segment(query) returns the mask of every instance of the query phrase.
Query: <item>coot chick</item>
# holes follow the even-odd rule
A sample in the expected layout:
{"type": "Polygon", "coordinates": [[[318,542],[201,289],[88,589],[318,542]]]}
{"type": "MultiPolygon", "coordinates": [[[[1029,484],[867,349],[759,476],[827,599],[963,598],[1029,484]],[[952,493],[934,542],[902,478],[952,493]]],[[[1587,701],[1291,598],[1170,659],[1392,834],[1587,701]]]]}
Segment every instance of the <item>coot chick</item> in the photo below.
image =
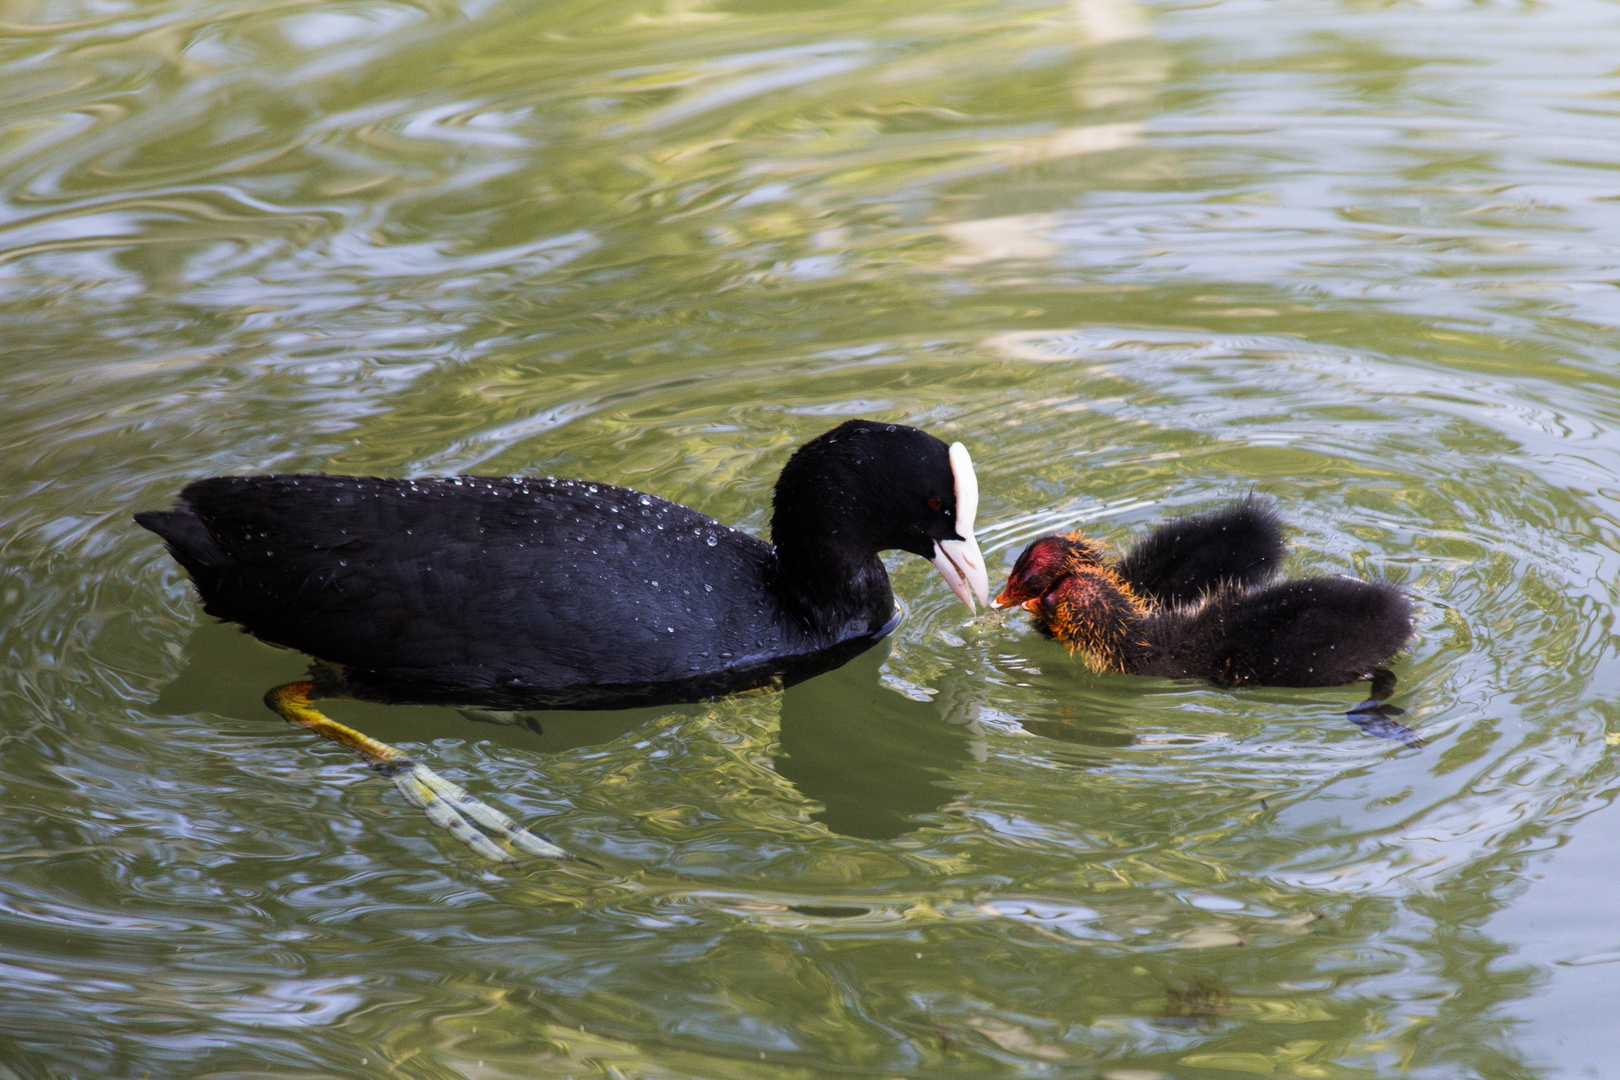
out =
{"type": "Polygon", "coordinates": [[[1084,567],[1108,565],[1139,599],[1158,606],[1196,603],[1205,593],[1224,587],[1246,588],[1272,579],[1282,566],[1284,543],[1280,520],[1272,508],[1250,497],[1216,511],[1166,521],[1154,527],[1116,560],[1109,559],[1104,544],[1077,531],[1044,537],[1032,542],[1019,557],[996,604],[1002,607],[1023,603],[1047,593],[1061,576],[1084,567]]]}
{"type": "Polygon", "coordinates": [[[1413,632],[1409,599],[1391,585],[1336,577],[1312,577],[1267,584],[1219,578],[1192,602],[1154,604],[1126,579],[1118,566],[1104,563],[1093,544],[1078,534],[1037,539],[1020,557],[996,606],[1019,604],[1032,613],[1042,632],[1063,642],[1098,670],[1175,678],[1202,678],[1222,686],[1250,685],[1311,687],[1339,685],[1363,679],[1373,679],[1372,696],[1353,712],[1391,715],[1399,712],[1381,702],[1395,687],[1395,677],[1383,666],[1405,646],[1413,632]]]}
{"type": "Polygon", "coordinates": [[[507,708],[611,708],[690,701],[802,679],[842,663],[890,631],[897,614],[880,552],[897,548],[931,559],[964,603],[988,602],[988,578],[973,532],[978,487],[968,451],[910,427],[853,419],[803,445],[790,457],[775,486],[770,544],[667,500],[618,486],[554,479],[463,477],[403,480],[306,474],[210,478],[185,486],[173,510],[137,513],[193,578],[208,613],[238,623],[258,638],[314,656],[311,680],[272,689],[266,703],[286,718],[364,753],[435,819],[488,856],[503,857],[464,817],[529,851],[562,854],[402,754],[320,714],[310,698],[343,696],[507,708]]]}

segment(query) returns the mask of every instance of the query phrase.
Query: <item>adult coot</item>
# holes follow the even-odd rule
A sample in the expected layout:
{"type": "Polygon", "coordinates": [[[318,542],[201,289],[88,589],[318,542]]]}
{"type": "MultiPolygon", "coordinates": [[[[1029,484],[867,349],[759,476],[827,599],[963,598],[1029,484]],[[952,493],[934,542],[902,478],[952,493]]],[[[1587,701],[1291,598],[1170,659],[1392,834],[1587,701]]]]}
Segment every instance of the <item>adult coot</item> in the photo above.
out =
{"type": "Polygon", "coordinates": [[[612,485],[571,480],[468,477],[404,480],[305,474],[209,478],[186,486],[172,510],[138,513],[135,521],[158,534],[193,579],[209,614],[238,623],[259,638],[313,655],[312,679],[275,688],[265,700],[285,718],[362,752],[435,820],[488,856],[505,857],[468,819],[525,850],[555,856],[563,853],[399,752],[325,716],[309,705],[312,698],[342,696],[508,708],[609,708],[690,701],[803,679],[842,663],[892,630],[897,614],[880,552],[897,548],[931,559],[964,603],[988,602],[988,576],[973,531],[978,486],[967,450],[910,427],[853,419],[803,445],[790,457],[775,486],[770,544],[663,498],[612,485]]]}
{"type": "Polygon", "coordinates": [[[1401,711],[1383,703],[1396,686],[1395,676],[1383,666],[1406,645],[1413,632],[1409,599],[1391,585],[1338,577],[1312,577],[1272,583],[1281,561],[1281,535],[1275,513],[1250,501],[1213,514],[1163,523],[1117,561],[1109,561],[1098,544],[1078,532],[1037,539],[1020,555],[995,605],[1020,605],[1032,613],[1041,631],[1065,643],[1098,670],[1179,678],[1202,678],[1220,685],[1319,687],[1372,679],[1372,695],[1352,712],[1390,716],[1401,711]]]}

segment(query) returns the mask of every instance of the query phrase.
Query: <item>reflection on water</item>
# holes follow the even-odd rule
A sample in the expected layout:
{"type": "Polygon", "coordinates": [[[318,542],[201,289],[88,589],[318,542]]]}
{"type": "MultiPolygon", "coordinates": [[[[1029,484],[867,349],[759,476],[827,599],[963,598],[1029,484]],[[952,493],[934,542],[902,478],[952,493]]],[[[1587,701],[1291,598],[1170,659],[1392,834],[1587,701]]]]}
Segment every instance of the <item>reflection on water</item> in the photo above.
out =
{"type": "Polygon", "coordinates": [[[823,809],[810,815],[836,834],[882,840],[901,836],[915,827],[915,817],[936,811],[949,800],[952,778],[970,758],[969,733],[964,726],[942,722],[941,711],[931,700],[916,701],[881,684],[878,668],[886,660],[887,646],[878,646],[831,674],[788,689],[781,697],[779,740],[772,767],[806,798],[823,804],[823,809]]]}
{"type": "Polygon", "coordinates": [[[1524,5],[1058,2],[847,5],[670,0],[546,4],[17,2],[0,9],[0,649],[0,1064],[19,1075],[650,1075],[1455,1076],[1558,1076],[1597,1058],[1560,1059],[1620,1004],[1612,941],[1604,926],[1605,815],[1614,792],[1618,519],[1614,12],[1590,0],[1524,5]],[[1288,571],[1388,578],[1415,597],[1419,631],[1396,697],[1424,749],[1368,736],[1344,717],[1357,688],[1231,690],[1091,673],[1017,617],[968,615],[918,559],[890,563],[908,618],[886,648],[781,694],[622,714],[544,713],[537,724],[476,722],[451,710],[336,703],[333,714],[410,750],[599,866],[491,868],[462,855],[347,752],[283,725],[259,699],[305,663],[204,619],[175,565],[128,519],[199,476],[235,471],[550,474],[623,482],[762,533],[775,474],[794,445],[853,414],[911,423],[969,444],[982,480],[981,535],[993,566],[1038,534],[1074,524],[1116,543],[1154,521],[1258,491],[1291,523],[1288,571]]]}

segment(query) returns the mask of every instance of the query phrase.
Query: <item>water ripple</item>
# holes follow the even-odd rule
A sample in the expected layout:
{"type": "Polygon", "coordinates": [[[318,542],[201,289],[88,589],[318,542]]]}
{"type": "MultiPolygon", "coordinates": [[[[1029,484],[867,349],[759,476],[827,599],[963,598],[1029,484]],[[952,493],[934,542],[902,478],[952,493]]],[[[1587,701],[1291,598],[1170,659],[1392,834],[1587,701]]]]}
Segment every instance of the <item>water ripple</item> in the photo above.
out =
{"type": "MultiPolygon", "coordinates": [[[[1620,532],[1613,294],[1613,65],[1598,4],[1387,9],[1234,0],[1180,9],[1113,1],[904,9],[288,2],[244,8],[168,0],[146,6],[26,5],[6,15],[0,170],[0,446],[10,483],[0,490],[0,1009],[0,1060],[22,1075],[473,1074],[1158,1076],[1208,1072],[1536,1075],[1514,1031],[1549,982],[1599,992],[1613,950],[1601,943],[1532,963],[1491,916],[1516,910],[1525,866],[1551,855],[1612,799],[1620,532]],[[969,614],[920,559],[888,557],[906,620],[884,648],[784,694],[620,715],[548,713],[540,727],[478,725],[450,710],[338,704],[333,713],[421,756],[597,864],[487,868],[457,850],[348,753],[279,724],[258,698],[304,662],[202,617],[181,572],[129,519],[201,475],[294,468],[409,475],[470,470],[588,477],[654,491],[763,535],[774,476],[796,444],[853,414],[917,424],[970,446],[982,480],[981,539],[998,567],[1034,536],[1078,525],[1116,546],[1155,521],[1255,492],[1289,521],[1288,571],[1386,577],[1415,598],[1419,637],[1395,668],[1419,749],[1368,736],[1343,716],[1357,689],[1228,689],[1091,673],[1013,613],[969,614]]],[[[1601,896],[1581,894],[1570,924],[1602,922],[1601,896]]]]}

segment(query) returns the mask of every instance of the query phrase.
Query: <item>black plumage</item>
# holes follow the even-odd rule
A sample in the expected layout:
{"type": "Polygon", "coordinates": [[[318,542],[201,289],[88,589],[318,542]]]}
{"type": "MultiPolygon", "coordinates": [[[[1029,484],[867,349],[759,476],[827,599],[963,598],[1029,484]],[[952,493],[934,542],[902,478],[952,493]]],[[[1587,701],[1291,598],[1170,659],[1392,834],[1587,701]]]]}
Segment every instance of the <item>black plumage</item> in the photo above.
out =
{"type": "Polygon", "coordinates": [[[1222,685],[1255,685],[1289,687],[1326,687],[1367,679],[1404,648],[1412,633],[1410,602],[1391,585],[1348,578],[1319,576],[1286,581],[1251,590],[1229,588],[1214,592],[1202,604],[1164,608],[1145,614],[1136,625],[1140,643],[1132,648],[1134,673],[1181,678],[1203,678],[1222,685]]]}
{"type": "Polygon", "coordinates": [[[1270,506],[1251,498],[1212,512],[1166,521],[1149,530],[1118,559],[1115,569],[1139,596],[1161,606],[1194,603],[1205,593],[1218,588],[1245,588],[1267,581],[1281,570],[1285,542],[1279,517],[1270,506]]]}

